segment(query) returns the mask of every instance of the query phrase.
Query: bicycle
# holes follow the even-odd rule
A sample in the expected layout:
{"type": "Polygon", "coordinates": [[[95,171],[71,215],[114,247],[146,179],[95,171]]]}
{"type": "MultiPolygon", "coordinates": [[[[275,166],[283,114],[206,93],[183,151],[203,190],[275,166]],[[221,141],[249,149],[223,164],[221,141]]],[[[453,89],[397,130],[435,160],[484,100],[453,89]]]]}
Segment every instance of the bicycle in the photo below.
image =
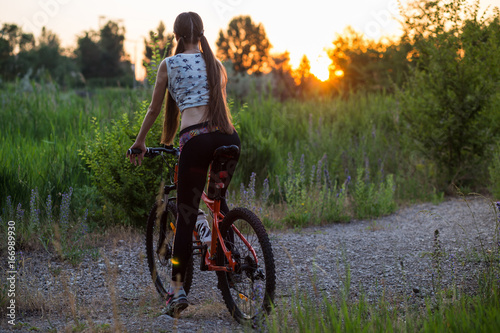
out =
{"type": "MultiPolygon", "coordinates": [[[[219,147],[215,152],[210,169],[207,190],[203,192],[201,201],[205,203],[212,218],[212,239],[209,247],[200,241],[195,228],[193,235],[193,254],[190,259],[184,280],[184,290],[189,293],[193,277],[194,255],[200,255],[200,271],[217,271],[218,285],[228,310],[238,323],[258,322],[271,309],[274,298],[276,278],[273,251],[265,228],[260,220],[252,211],[242,207],[231,209],[225,217],[220,211],[221,189],[226,186],[228,175],[227,168],[238,159],[239,147],[234,145],[219,147]]],[[[176,229],[177,212],[176,197],[171,195],[177,185],[177,162],[170,178],[170,184],[164,185],[162,194],[153,206],[149,215],[146,233],[146,250],[149,269],[156,289],[164,299],[167,294],[167,288],[171,278],[173,241],[176,229]]],[[[165,155],[173,155],[177,161],[180,153],[177,148],[170,146],[165,148],[147,148],[146,157],[162,156],[164,163],[168,165],[165,155]]],[[[140,154],[140,149],[129,149],[128,154],[140,154]]]]}

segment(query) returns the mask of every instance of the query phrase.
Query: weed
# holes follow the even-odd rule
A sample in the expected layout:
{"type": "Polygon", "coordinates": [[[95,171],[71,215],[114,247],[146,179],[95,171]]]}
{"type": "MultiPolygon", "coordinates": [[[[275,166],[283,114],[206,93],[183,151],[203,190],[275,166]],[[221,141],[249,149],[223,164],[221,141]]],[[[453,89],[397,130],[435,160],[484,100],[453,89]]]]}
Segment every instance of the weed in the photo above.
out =
{"type": "Polygon", "coordinates": [[[442,260],[443,254],[441,244],[439,237],[439,231],[437,228],[434,232],[433,250],[432,257],[432,263],[433,269],[432,278],[433,288],[435,292],[441,289],[442,275],[442,260]]]}
{"type": "Polygon", "coordinates": [[[396,204],[394,199],[395,187],[393,176],[389,175],[378,184],[378,185],[369,178],[369,174],[365,168],[359,168],[357,174],[356,182],[354,186],[353,196],[353,200],[355,208],[355,215],[358,219],[362,219],[372,217],[391,214],[396,209],[396,204]]]}

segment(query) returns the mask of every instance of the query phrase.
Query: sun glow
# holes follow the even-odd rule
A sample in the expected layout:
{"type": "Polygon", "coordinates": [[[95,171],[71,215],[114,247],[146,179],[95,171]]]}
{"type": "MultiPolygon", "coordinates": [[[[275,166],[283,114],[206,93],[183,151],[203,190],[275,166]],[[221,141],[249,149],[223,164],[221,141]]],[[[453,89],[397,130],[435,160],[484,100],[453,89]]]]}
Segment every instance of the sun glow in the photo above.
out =
{"type": "Polygon", "coordinates": [[[329,79],[330,71],[329,73],[329,68],[331,64],[331,60],[325,55],[320,55],[315,58],[311,58],[310,64],[311,68],[310,70],[312,74],[322,81],[326,81],[329,79]]]}
{"type": "MultiPolygon", "coordinates": [[[[310,74],[314,75],[318,79],[323,82],[328,80],[330,77],[330,70],[332,63],[328,56],[324,54],[313,56],[306,54],[310,68],[309,69],[310,74]]],[[[298,69],[304,54],[300,55],[296,54],[290,54],[290,63],[293,69],[296,70],[298,69]]]]}

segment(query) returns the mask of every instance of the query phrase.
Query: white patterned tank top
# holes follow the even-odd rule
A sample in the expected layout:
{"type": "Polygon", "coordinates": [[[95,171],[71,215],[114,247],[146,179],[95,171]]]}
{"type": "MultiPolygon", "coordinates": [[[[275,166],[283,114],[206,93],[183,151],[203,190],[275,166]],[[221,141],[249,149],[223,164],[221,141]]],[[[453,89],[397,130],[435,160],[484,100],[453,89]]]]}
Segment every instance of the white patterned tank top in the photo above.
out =
{"type": "Polygon", "coordinates": [[[209,87],[207,79],[206,64],[202,54],[201,53],[191,54],[186,54],[181,53],[167,58],[168,82],[168,89],[179,108],[180,112],[187,108],[205,105],[209,105],[209,87]]]}

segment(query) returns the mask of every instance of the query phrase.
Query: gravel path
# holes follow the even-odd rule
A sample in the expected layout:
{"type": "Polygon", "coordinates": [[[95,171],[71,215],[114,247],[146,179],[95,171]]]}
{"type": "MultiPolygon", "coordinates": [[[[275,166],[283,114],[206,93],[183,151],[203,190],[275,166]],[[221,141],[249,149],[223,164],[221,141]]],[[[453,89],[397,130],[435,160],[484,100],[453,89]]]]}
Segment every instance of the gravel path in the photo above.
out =
{"type": "MultiPolygon", "coordinates": [[[[350,297],[357,297],[361,289],[369,300],[378,300],[383,295],[395,299],[411,295],[425,296],[431,294],[435,283],[440,282],[443,287],[452,283],[463,289],[475,288],[475,274],[479,264],[473,259],[476,252],[496,251],[495,236],[497,225],[497,214],[491,202],[483,198],[450,199],[438,205],[422,204],[401,209],[393,215],[376,219],[308,228],[299,231],[273,232],[271,236],[277,271],[277,300],[292,297],[296,288],[319,291],[323,294],[334,295],[345,289],[346,273],[349,266],[351,281],[349,292],[350,297]],[[436,241],[436,229],[439,233],[436,241]]],[[[162,304],[152,284],[147,267],[142,236],[127,231],[114,236],[106,247],[101,249],[102,254],[96,261],[89,256],[76,267],[60,261],[45,253],[24,253],[24,266],[18,275],[17,304],[26,311],[17,315],[16,322],[23,323],[18,332],[29,332],[33,327],[45,332],[51,328],[60,331],[76,328],[92,327],[111,332],[116,326],[119,331],[136,332],[197,332],[227,332],[242,331],[241,327],[229,316],[216,285],[215,273],[195,271],[195,277],[189,299],[191,304],[178,321],[162,314],[162,304]]],[[[8,330],[4,313],[0,330],[8,330]]]]}

